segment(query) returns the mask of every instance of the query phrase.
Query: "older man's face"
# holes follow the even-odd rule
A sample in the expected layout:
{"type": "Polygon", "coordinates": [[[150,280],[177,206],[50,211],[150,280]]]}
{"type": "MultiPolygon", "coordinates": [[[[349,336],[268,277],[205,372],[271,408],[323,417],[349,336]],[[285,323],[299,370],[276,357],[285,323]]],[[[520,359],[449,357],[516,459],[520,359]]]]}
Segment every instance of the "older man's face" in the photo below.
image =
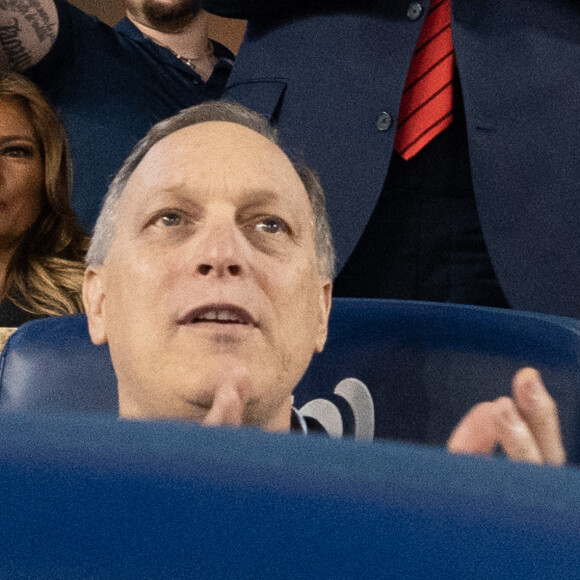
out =
{"type": "Polygon", "coordinates": [[[127,416],[189,418],[203,423],[219,392],[226,388],[242,401],[243,423],[278,431],[288,428],[292,390],[307,367],[313,353],[322,349],[325,341],[331,289],[330,281],[318,272],[314,240],[312,209],[302,182],[282,150],[252,130],[226,122],[208,122],[182,129],[163,139],[150,150],[129,180],[119,205],[116,235],[103,267],[88,269],[85,284],[85,297],[93,341],[108,342],[119,381],[120,414],[127,416]]]}

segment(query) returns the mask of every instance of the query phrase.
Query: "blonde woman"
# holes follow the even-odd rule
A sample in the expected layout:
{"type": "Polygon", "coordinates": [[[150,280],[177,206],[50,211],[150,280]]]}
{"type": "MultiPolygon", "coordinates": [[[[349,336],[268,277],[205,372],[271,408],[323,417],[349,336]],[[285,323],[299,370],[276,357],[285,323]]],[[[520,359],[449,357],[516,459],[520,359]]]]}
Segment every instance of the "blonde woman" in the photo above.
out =
{"type": "Polygon", "coordinates": [[[77,223],[76,218],[70,206],[71,175],[67,141],[62,124],[54,111],[31,81],[15,73],[0,75],[0,326],[15,327],[30,319],[46,316],[75,313],[82,310],[80,295],[83,271],[83,261],[88,239],[77,223]]]}

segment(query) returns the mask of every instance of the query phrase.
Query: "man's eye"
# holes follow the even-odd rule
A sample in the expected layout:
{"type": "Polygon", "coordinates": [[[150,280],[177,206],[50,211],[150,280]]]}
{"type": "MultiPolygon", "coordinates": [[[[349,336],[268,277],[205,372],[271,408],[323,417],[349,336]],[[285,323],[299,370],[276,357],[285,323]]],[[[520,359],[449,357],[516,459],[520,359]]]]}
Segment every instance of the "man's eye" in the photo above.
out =
{"type": "Polygon", "coordinates": [[[256,228],[258,231],[270,234],[283,233],[287,233],[289,229],[288,225],[280,218],[269,217],[260,220],[256,225],[256,228]]]}
{"type": "Polygon", "coordinates": [[[168,212],[163,214],[160,218],[161,222],[164,226],[179,226],[182,222],[182,217],[179,213],[175,212],[168,212]]]}

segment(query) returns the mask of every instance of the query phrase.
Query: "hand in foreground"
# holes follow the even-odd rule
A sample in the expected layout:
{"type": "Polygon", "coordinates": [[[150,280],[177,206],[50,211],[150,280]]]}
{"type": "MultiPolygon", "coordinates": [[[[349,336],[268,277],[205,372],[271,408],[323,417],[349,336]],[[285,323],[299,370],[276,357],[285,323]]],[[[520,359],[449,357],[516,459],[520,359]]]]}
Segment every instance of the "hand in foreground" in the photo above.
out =
{"type": "Polygon", "coordinates": [[[215,393],[211,407],[202,422],[203,426],[226,426],[238,427],[242,425],[245,400],[248,396],[248,392],[249,381],[245,367],[244,369],[233,369],[229,371],[228,376],[223,379],[219,384],[215,393]]]}
{"type": "Polygon", "coordinates": [[[545,388],[537,370],[530,368],[523,368],[516,373],[512,381],[512,397],[501,397],[491,402],[483,402],[472,408],[463,418],[454,430],[448,441],[447,448],[452,453],[469,454],[491,454],[497,444],[501,445],[508,457],[515,461],[522,461],[539,464],[546,463],[557,465],[564,465],[566,458],[561,439],[559,422],[556,404],[545,388]]]}

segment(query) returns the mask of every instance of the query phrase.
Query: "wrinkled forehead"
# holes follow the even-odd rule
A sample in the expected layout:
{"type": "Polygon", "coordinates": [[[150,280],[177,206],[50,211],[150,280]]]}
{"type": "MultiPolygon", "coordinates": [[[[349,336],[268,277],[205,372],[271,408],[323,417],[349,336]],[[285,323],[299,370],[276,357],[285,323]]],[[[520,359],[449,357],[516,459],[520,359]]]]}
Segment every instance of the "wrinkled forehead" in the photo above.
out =
{"type": "Polygon", "coordinates": [[[126,186],[127,193],[144,192],[151,190],[185,189],[200,190],[205,188],[220,189],[242,193],[246,191],[265,192],[310,205],[303,183],[290,160],[280,148],[263,136],[244,126],[229,122],[211,121],[182,128],[162,139],[151,148],[134,171],[126,186]]]}

